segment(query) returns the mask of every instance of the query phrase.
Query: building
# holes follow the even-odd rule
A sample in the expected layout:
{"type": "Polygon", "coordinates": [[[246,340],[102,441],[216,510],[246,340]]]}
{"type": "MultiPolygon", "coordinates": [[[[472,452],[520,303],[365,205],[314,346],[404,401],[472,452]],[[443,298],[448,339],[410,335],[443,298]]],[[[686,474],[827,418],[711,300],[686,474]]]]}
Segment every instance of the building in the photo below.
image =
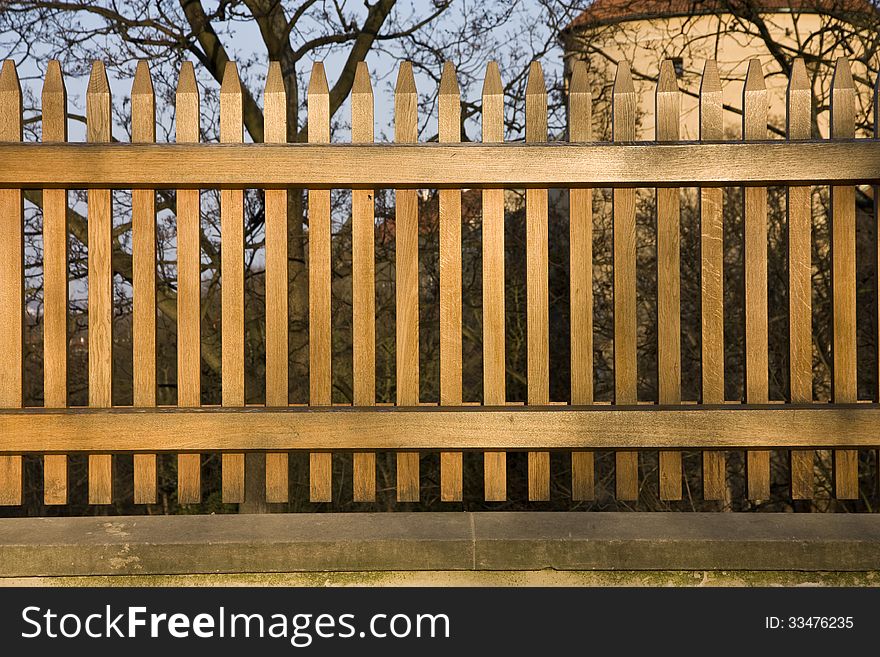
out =
{"type": "Polygon", "coordinates": [[[804,54],[816,98],[815,127],[824,138],[828,136],[828,101],[833,67],[816,63],[820,59],[827,63],[842,55],[850,57],[858,94],[857,117],[863,131],[868,127],[872,98],[871,89],[878,66],[878,54],[870,51],[880,27],[880,10],[869,0],[596,0],[561,32],[567,72],[576,59],[586,59],[594,86],[596,133],[599,138],[609,138],[610,92],[618,60],[630,61],[639,102],[641,139],[654,139],[654,89],[661,60],[673,60],[682,90],[682,139],[695,139],[699,137],[698,96],[703,65],[707,59],[716,59],[724,90],[725,130],[730,138],[741,138],[742,86],[750,59],[757,58],[762,63],[770,101],[770,124],[784,131],[787,78],[779,61],[789,62],[798,53],[804,54]],[[871,62],[870,68],[859,59],[871,62]]]}

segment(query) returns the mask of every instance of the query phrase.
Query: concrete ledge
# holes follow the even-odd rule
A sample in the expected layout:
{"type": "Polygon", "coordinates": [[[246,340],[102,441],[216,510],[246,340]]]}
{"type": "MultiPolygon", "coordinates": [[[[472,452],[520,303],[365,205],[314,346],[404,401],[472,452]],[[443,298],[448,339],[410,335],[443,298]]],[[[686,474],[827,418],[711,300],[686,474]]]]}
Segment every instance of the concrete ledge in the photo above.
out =
{"type": "Polygon", "coordinates": [[[698,571],[880,571],[880,514],[577,513],[448,513],[310,514],[48,518],[0,519],[0,577],[39,577],[193,575],[219,574],[426,571],[698,571]]]}

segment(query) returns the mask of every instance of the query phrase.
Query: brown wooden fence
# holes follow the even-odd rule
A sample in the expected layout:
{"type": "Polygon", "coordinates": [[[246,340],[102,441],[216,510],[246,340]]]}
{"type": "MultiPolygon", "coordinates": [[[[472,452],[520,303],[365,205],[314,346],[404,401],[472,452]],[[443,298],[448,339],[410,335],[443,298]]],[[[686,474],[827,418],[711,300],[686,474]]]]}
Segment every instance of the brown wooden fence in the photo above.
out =
{"type": "Polygon", "coordinates": [[[243,501],[246,451],[266,452],[266,499],[288,500],[288,451],[310,452],[310,500],[330,501],[332,452],[354,452],[354,500],[376,499],[376,451],[397,451],[397,500],[419,500],[419,451],[440,451],[441,499],[462,499],[462,451],[484,451],[486,501],[507,499],[505,451],[528,451],[528,499],[549,499],[551,450],[571,452],[572,497],[589,500],[594,494],[594,449],[616,449],[617,498],[631,501],[639,496],[638,450],[660,450],[660,499],[682,498],[682,448],[703,450],[703,492],[708,500],[723,496],[727,450],[747,450],[747,496],[760,500],[770,495],[769,449],[791,449],[791,496],[812,497],[815,449],[834,449],[835,496],[844,500],[858,497],[858,451],[880,446],[880,405],[857,397],[855,184],[880,184],[880,141],[854,138],[855,93],[847,60],[841,59],[834,78],[831,140],[810,139],[811,92],[802,61],[794,65],[788,100],[788,140],[767,140],[767,93],[759,62],[751,61],[744,89],[743,142],[723,142],[721,86],[714,62],[707,62],[700,92],[701,142],[679,143],[680,96],[672,65],[664,62],[657,90],[657,142],[636,142],[636,97],[628,65],[620,64],[613,90],[613,143],[593,142],[590,89],[584,66],[576,66],[570,85],[570,142],[548,141],[547,93],[540,65],[532,65],[526,93],[526,142],[503,144],[503,97],[498,67],[489,65],[483,93],[483,143],[459,144],[461,110],[454,69],[446,65],[439,95],[439,144],[417,143],[416,91],[411,66],[402,65],[395,93],[395,144],[373,144],[373,94],[365,67],[359,68],[352,96],[352,144],[330,144],[329,88],[321,64],[315,65],[308,91],[308,144],[286,144],[286,96],[277,64],[271,65],[265,89],[265,144],[242,144],[242,90],[234,64],[227,68],[220,94],[220,145],[199,143],[199,97],[192,65],[183,65],[177,92],[177,143],[155,143],[155,103],[148,66],[139,65],[132,89],[132,143],[111,143],[111,93],[102,63],[94,64],[87,94],[87,143],[67,143],[65,88],[57,61],[48,67],[42,98],[43,143],[22,143],[22,96],[14,64],[4,62],[0,92],[0,337],[4,355],[0,391],[0,504],[22,503],[22,454],[43,454],[45,504],[68,503],[67,454],[89,454],[89,502],[111,504],[114,453],[134,453],[134,503],[156,502],[156,453],[178,453],[178,497],[183,504],[201,499],[199,453],[222,452],[222,500],[243,501]],[[199,189],[220,188],[222,251],[222,406],[200,406],[199,189]],[[330,188],[352,188],[353,336],[353,407],[331,404],[330,188]],[[266,407],[245,406],[243,189],[266,189],[266,407]],[[526,188],[527,278],[527,404],[509,404],[505,396],[504,221],[506,188],[526,188]],[[833,403],[813,403],[811,328],[811,184],[833,186],[833,403]],[[549,390],[548,193],[548,188],[570,188],[571,403],[551,403],[549,390]],[[178,407],[156,407],[156,189],[177,189],[177,255],[178,407]],[[768,185],[788,185],[790,396],[783,404],[768,399],[767,190],[768,185]],[[112,324],[111,189],[132,189],[134,407],[112,407],[112,324]],[[375,405],[374,188],[396,190],[396,405],[375,405]],[[309,188],[309,406],[288,405],[288,308],[287,197],[289,188],[309,188]],[[419,271],[417,190],[440,188],[440,405],[422,405],[419,394],[419,271]],[[23,189],[43,189],[45,409],[23,407],[23,189]],[[729,400],[724,395],[722,192],[724,186],[744,186],[745,399],[729,400]],[[637,397],[635,191],[637,187],[656,187],[659,396],[650,402],[637,397]],[[679,187],[700,187],[702,398],[698,404],[681,402],[679,187]],[[68,408],[66,384],[68,330],[67,189],[88,189],[88,408],[68,408]],[[614,403],[608,405],[593,399],[592,189],[613,186],[614,403]],[[461,188],[482,188],[483,405],[463,404],[461,188]]]}

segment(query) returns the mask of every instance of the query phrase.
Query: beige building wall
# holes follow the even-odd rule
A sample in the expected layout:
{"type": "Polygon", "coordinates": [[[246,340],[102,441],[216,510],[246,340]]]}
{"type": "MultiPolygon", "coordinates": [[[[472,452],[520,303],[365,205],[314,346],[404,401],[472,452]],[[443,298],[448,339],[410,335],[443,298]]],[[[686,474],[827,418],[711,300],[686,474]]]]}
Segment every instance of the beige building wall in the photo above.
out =
{"type": "MultiPolygon", "coordinates": [[[[664,17],[577,28],[566,39],[566,69],[575,58],[587,59],[594,90],[594,117],[596,134],[607,139],[609,131],[611,87],[616,69],[616,62],[624,58],[631,63],[640,109],[640,139],[654,139],[655,85],[661,60],[679,58],[682,71],[679,80],[682,91],[682,139],[697,139],[699,135],[698,96],[702,70],[706,59],[717,59],[723,87],[724,104],[741,111],[743,83],[750,59],[757,58],[762,64],[768,89],[770,123],[781,130],[785,130],[785,108],[787,79],[761,38],[744,33],[729,14],[687,17],[664,17]]],[[[800,42],[811,52],[822,52],[825,58],[835,58],[846,53],[830,51],[821,34],[830,18],[816,14],[771,13],[764,16],[772,35],[785,47],[797,48],[800,42]]],[[[831,71],[824,67],[818,72],[808,64],[815,95],[820,101],[817,106],[817,127],[822,137],[828,136],[831,71]]],[[[872,111],[872,83],[865,64],[853,61],[852,68],[858,93],[857,121],[864,122],[872,111]]],[[[741,138],[741,116],[734,111],[725,111],[725,132],[732,138],[741,138]]]]}

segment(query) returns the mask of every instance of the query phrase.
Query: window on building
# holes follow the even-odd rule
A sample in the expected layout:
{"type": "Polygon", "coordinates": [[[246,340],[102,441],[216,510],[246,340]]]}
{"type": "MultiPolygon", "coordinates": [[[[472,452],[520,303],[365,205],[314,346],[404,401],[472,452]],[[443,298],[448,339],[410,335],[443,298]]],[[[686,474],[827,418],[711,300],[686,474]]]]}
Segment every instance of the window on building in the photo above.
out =
{"type": "Polygon", "coordinates": [[[673,66],[677,77],[682,77],[684,73],[684,65],[682,57],[673,57],[672,60],[673,66]]]}

